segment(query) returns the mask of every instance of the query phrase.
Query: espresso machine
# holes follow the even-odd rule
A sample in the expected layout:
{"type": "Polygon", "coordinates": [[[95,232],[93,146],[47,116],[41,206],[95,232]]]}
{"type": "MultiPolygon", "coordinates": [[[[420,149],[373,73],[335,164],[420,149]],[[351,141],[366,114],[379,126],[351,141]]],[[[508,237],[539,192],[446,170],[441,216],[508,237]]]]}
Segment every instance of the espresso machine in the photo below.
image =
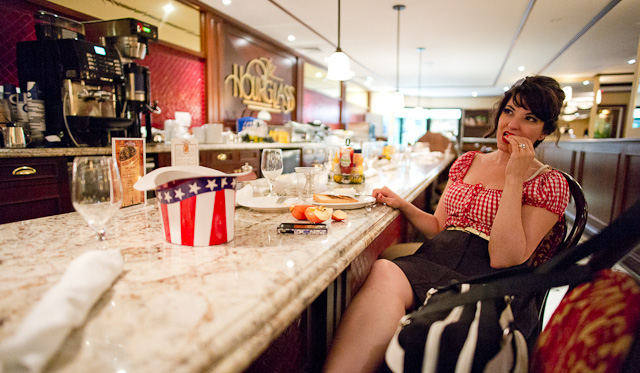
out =
{"type": "Polygon", "coordinates": [[[46,133],[47,139],[60,139],[60,141],[49,141],[43,146],[108,146],[112,136],[131,136],[128,132],[133,121],[117,111],[117,103],[122,100],[120,91],[125,82],[124,71],[118,51],[112,47],[95,44],[84,40],[82,24],[45,12],[37,12],[36,17],[36,33],[38,40],[17,43],[18,80],[22,89],[25,93],[29,82],[35,82],[41,93],[45,103],[46,133]]]}
{"type": "Polygon", "coordinates": [[[87,40],[98,43],[106,48],[118,50],[122,62],[125,80],[118,93],[117,109],[120,115],[132,120],[131,137],[140,137],[143,120],[146,131],[146,142],[152,142],[151,119],[151,113],[159,114],[160,110],[156,101],[152,103],[150,97],[150,72],[147,67],[137,64],[134,60],[142,60],[146,57],[148,50],[148,43],[158,41],[158,30],[156,26],[131,18],[100,21],[91,21],[83,23],[87,40]]]}

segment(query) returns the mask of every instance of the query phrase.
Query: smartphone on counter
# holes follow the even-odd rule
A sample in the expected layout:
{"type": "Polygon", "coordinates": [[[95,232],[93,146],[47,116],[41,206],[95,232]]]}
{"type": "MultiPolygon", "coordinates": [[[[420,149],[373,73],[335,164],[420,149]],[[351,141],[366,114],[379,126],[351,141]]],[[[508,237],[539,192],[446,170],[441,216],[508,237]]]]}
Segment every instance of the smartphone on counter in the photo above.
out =
{"type": "Polygon", "coordinates": [[[319,235],[327,233],[327,229],[326,224],[298,223],[281,223],[278,227],[278,233],[289,233],[307,235],[319,235]]]}

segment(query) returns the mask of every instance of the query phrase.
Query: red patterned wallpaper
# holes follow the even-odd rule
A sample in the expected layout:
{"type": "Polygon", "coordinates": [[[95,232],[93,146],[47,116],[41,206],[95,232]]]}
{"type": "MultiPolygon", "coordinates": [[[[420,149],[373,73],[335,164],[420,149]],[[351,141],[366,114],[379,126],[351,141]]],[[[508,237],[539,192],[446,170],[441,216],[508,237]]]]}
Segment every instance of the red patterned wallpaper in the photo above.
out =
{"type": "Polygon", "coordinates": [[[332,127],[332,128],[339,123],[340,113],[340,108],[338,99],[323,95],[312,90],[305,89],[303,93],[303,109],[302,122],[307,123],[314,120],[318,120],[332,127]]]}
{"type": "Polygon", "coordinates": [[[142,65],[149,67],[151,74],[151,99],[156,100],[163,113],[156,115],[152,113],[152,122],[154,127],[163,128],[165,119],[173,119],[175,111],[185,111],[190,113],[192,117],[192,126],[198,126],[203,125],[206,117],[205,108],[204,62],[193,56],[159,44],[150,44],[149,53],[145,59],[138,62],[142,65]]]}
{"type": "Polygon", "coordinates": [[[36,40],[34,25],[35,25],[33,17],[36,11],[42,8],[24,1],[6,0],[0,0],[0,25],[2,25],[2,33],[0,45],[0,85],[5,83],[19,85],[16,58],[16,43],[21,41],[36,40]]]}
{"type": "MultiPolygon", "coordinates": [[[[162,113],[158,115],[152,115],[152,122],[155,127],[163,128],[164,120],[174,118],[175,111],[186,111],[191,113],[193,126],[199,126],[203,124],[205,116],[204,91],[204,62],[197,57],[157,44],[150,44],[149,55],[139,63],[150,68],[151,74],[151,94],[152,100],[157,100],[162,113]]],[[[44,8],[22,0],[0,0],[0,22],[3,32],[0,44],[0,84],[7,83],[18,85],[18,77],[16,61],[16,42],[35,39],[34,21],[33,16],[35,12],[44,8]]],[[[62,16],[70,16],[57,12],[62,16]]]]}

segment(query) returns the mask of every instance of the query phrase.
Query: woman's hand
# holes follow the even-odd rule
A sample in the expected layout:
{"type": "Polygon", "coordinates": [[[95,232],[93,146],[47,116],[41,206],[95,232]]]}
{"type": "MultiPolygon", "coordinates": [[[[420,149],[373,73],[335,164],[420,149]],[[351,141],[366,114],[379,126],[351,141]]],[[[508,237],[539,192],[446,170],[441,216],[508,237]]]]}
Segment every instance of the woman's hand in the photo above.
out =
{"type": "Polygon", "coordinates": [[[380,189],[374,189],[372,192],[372,196],[380,203],[384,203],[388,206],[394,208],[400,208],[408,202],[396,194],[387,187],[386,186],[380,189]]]}
{"type": "Polygon", "coordinates": [[[511,155],[505,171],[505,175],[507,178],[514,177],[520,182],[524,182],[527,176],[527,171],[534,159],[535,153],[533,144],[529,138],[514,135],[510,135],[504,138],[510,145],[509,150],[511,155]]]}

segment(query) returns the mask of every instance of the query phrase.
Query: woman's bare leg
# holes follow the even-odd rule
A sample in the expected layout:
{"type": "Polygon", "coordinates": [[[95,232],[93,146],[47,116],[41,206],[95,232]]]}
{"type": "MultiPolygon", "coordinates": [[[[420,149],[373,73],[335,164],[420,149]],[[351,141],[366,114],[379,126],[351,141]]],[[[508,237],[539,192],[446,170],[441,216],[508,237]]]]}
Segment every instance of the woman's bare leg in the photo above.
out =
{"type": "Polygon", "coordinates": [[[373,372],[382,364],[387,345],[397,328],[400,319],[413,304],[414,300],[412,289],[403,271],[393,263],[387,260],[382,259],[375,262],[364,284],[352,300],[344,314],[336,333],[324,367],[324,372],[373,372]]]}

